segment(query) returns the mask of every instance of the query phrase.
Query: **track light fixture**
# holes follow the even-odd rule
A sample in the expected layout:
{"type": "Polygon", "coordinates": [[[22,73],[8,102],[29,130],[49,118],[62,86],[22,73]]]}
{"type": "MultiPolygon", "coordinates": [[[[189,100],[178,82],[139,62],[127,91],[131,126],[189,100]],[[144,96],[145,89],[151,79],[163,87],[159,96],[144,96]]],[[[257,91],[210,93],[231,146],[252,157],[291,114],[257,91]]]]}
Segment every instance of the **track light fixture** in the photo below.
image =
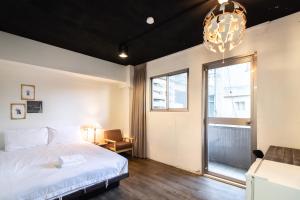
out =
{"type": "Polygon", "coordinates": [[[124,59],[128,57],[128,47],[125,45],[123,44],[119,46],[119,57],[123,58],[124,59]]]}

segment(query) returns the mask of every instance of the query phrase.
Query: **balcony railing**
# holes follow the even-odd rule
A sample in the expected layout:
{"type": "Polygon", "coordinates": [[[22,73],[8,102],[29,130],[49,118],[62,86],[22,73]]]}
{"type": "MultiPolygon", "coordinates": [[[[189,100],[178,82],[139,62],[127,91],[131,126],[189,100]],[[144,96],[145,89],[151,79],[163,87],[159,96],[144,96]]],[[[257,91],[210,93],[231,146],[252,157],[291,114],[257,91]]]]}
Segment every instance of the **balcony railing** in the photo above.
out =
{"type": "Polygon", "coordinates": [[[219,125],[209,124],[208,129],[208,162],[214,162],[224,164],[233,167],[243,169],[248,169],[251,164],[251,128],[246,126],[237,126],[219,125]]]}

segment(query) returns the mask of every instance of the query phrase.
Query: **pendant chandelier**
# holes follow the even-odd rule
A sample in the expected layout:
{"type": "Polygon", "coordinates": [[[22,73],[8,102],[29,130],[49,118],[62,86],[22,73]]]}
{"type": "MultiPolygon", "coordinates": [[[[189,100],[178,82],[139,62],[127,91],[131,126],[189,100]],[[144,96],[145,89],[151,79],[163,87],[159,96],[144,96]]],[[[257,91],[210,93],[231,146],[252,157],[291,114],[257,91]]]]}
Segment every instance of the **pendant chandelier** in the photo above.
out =
{"type": "Polygon", "coordinates": [[[224,54],[226,51],[230,51],[239,45],[242,41],[243,36],[246,28],[246,15],[245,17],[246,12],[245,8],[240,4],[234,1],[223,0],[219,0],[219,4],[214,7],[206,16],[204,22],[204,43],[207,48],[212,51],[218,53],[222,53],[224,59],[224,54]]]}

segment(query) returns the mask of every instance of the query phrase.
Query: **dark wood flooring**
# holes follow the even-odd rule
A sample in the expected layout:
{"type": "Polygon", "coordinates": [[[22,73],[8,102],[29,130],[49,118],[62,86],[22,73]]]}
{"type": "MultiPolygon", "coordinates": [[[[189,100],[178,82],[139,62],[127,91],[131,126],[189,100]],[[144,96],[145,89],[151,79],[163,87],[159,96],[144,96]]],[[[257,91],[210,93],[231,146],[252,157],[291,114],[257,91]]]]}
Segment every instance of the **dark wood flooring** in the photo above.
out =
{"type": "Polygon", "coordinates": [[[133,159],[129,159],[129,169],[130,177],[120,182],[120,186],[98,196],[93,198],[93,200],[161,200],[165,199],[184,200],[188,199],[209,200],[245,200],[245,190],[234,186],[229,185],[204,177],[195,175],[191,173],[166,165],[151,160],[133,159]]]}

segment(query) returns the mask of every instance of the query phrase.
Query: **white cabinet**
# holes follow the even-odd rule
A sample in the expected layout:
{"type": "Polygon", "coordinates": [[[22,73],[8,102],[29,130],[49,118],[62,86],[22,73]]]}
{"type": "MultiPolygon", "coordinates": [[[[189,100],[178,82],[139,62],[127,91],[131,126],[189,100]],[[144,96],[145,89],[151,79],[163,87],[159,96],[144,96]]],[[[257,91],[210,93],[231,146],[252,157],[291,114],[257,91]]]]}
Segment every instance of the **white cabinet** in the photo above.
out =
{"type": "Polygon", "coordinates": [[[257,159],[253,164],[249,170],[246,175],[246,196],[247,200],[300,200],[300,166],[298,166],[277,162],[266,160],[257,159]]]}

